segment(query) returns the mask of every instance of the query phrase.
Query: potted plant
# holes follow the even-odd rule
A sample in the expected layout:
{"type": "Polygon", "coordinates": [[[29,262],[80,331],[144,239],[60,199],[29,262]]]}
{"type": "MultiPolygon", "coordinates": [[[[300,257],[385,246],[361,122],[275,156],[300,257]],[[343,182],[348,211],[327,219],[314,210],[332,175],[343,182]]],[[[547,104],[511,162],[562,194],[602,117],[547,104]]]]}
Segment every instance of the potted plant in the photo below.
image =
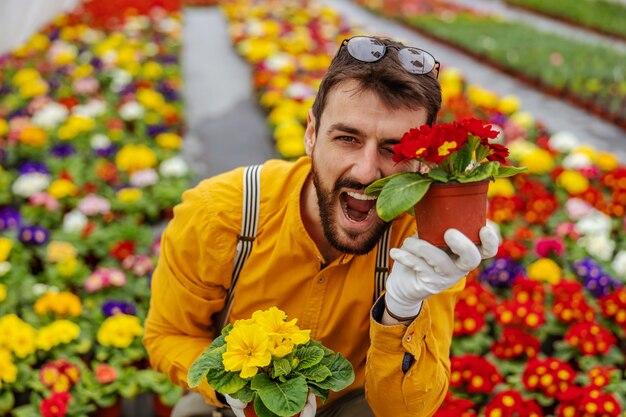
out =
{"type": "Polygon", "coordinates": [[[217,391],[247,403],[246,416],[271,417],[280,416],[284,417],[297,416],[304,407],[310,391],[323,401],[327,399],[329,392],[342,390],[354,381],[354,372],[351,363],[339,353],[335,353],[318,342],[310,339],[310,330],[301,330],[295,325],[296,319],[286,322],[286,313],[274,307],[264,311],[256,311],[250,319],[237,321],[233,324],[229,324],[193,364],[188,373],[187,381],[190,387],[195,388],[205,379],[217,391]]]}
{"type": "Polygon", "coordinates": [[[380,179],[366,188],[365,193],[377,197],[376,209],[381,219],[388,222],[405,212],[415,215],[419,236],[435,245],[445,247],[443,233],[450,227],[458,228],[475,242],[480,243],[478,232],[486,222],[488,180],[512,176],[527,169],[505,165],[509,150],[501,144],[489,142],[497,137],[498,132],[482,121],[471,118],[456,122],[427,125],[411,129],[403,135],[398,144],[394,146],[394,162],[407,165],[409,170],[380,179]]]}

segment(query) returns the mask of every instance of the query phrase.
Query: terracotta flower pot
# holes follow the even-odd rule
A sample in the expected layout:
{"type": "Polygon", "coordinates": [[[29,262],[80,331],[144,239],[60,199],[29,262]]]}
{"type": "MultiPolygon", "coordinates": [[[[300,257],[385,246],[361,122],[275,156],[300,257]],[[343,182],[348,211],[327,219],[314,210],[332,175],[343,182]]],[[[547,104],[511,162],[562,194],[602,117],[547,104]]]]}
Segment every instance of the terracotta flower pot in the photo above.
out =
{"type": "Polygon", "coordinates": [[[105,407],[101,407],[96,410],[92,415],[94,417],[120,417],[122,414],[122,402],[120,398],[116,402],[109,406],[105,407]]]}
{"type": "Polygon", "coordinates": [[[486,225],[487,199],[487,192],[490,180],[470,183],[433,183],[426,194],[415,206],[415,218],[420,239],[427,241],[438,247],[447,248],[444,238],[445,231],[450,228],[458,229],[472,240],[475,244],[480,244],[479,230],[486,225]]]}

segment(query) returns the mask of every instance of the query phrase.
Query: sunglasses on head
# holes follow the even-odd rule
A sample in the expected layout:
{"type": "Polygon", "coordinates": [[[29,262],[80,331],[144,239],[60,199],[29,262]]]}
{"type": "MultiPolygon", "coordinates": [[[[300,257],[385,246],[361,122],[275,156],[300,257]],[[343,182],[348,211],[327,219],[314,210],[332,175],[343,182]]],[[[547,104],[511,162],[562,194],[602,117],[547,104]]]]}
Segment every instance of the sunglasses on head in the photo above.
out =
{"type": "Polygon", "coordinates": [[[428,74],[435,71],[435,77],[438,77],[440,63],[429,53],[421,49],[413,47],[399,47],[392,45],[386,45],[382,40],[367,36],[356,36],[351,38],[343,40],[340,47],[346,47],[350,56],[362,62],[370,63],[378,61],[384,57],[388,48],[393,48],[397,50],[399,60],[404,69],[413,74],[421,75],[428,74]]]}

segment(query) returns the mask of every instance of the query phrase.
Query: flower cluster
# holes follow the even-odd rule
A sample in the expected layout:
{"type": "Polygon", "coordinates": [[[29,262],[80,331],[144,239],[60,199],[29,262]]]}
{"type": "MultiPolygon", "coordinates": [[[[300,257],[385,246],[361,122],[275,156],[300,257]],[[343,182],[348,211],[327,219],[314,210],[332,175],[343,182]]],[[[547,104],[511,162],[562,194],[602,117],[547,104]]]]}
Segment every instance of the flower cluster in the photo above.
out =
{"type": "Polygon", "coordinates": [[[99,343],[104,346],[112,346],[118,348],[126,348],[139,336],[143,335],[143,328],[138,318],[135,316],[124,314],[115,314],[105,319],[104,321],[98,330],[96,338],[99,343]]]}
{"type": "Polygon", "coordinates": [[[73,384],[78,382],[80,378],[80,371],[77,365],[72,363],[66,359],[58,359],[46,363],[39,369],[39,378],[42,384],[48,388],[53,392],[66,392],[70,390],[73,384]]]}
{"type": "Polygon", "coordinates": [[[541,358],[534,358],[529,360],[522,375],[522,380],[524,387],[530,391],[537,391],[549,398],[561,399],[568,395],[574,386],[574,380],[576,376],[576,372],[567,363],[555,358],[539,359],[541,358]]]}
{"type": "Polygon", "coordinates": [[[459,388],[464,387],[468,393],[488,393],[492,392],[495,386],[503,380],[502,376],[495,366],[485,358],[481,356],[469,354],[452,357],[451,368],[450,386],[454,388],[459,388]]]}

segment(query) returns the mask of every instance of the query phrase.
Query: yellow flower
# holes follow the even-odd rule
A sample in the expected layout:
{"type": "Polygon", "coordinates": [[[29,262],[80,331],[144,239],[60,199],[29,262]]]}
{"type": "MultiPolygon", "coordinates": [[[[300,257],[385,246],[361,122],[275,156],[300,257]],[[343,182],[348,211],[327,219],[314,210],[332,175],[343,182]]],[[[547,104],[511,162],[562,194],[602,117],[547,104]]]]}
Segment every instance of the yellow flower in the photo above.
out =
{"type": "Polygon", "coordinates": [[[118,191],[117,195],[117,199],[122,202],[131,203],[139,200],[142,196],[142,191],[137,188],[127,187],[129,188],[124,188],[118,191]]]}
{"type": "Polygon", "coordinates": [[[132,173],[140,170],[154,167],[157,163],[157,158],[155,152],[145,145],[139,145],[127,144],[116,154],[116,164],[119,169],[132,173]]]}
{"type": "Polygon", "coordinates": [[[158,135],[155,139],[159,146],[165,149],[179,149],[182,144],[182,138],[178,134],[166,132],[167,133],[162,133],[158,135]]]}
{"type": "Polygon", "coordinates": [[[252,316],[252,320],[257,324],[269,335],[271,343],[270,349],[273,356],[282,357],[290,353],[295,345],[303,344],[308,342],[310,338],[310,330],[301,330],[296,325],[297,319],[286,322],[286,313],[275,307],[269,309],[264,311],[256,311],[252,316]]]}
{"type": "Polygon", "coordinates": [[[11,348],[15,355],[19,358],[24,358],[36,351],[37,331],[31,326],[25,323],[20,326],[19,330],[14,336],[11,341],[11,348]]]}
{"type": "Polygon", "coordinates": [[[467,89],[467,94],[469,101],[477,106],[491,109],[496,107],[498,103],[498,97],[495,93],[481,88],[475,85],[470,85],[467,89]]]}
{"type": "Polygon", "coordinates": [[[570,170],[564,170],[557,178],[557,183],[563,187],[569,194],[579,194],[587,190],[590,187],[589,180],[580,173],[576,171],[570,170]]]}
{"type": "Polygon", "coordinates": [[[518,97],[513,95],[508,95],[501,98],[500,99],[497,107],[499,112],[507,115],[515,113],[520,108],[520,102],[518,97]]]}
{"type": "Polygon", "coordinates": [[[274,132],[274,136],[276,143],[276,148],[283,157],[288,158],[298,157],[305,153],[304,142],[302,138],[305,130],[303,126],[298,122],[294,120],[283,122],[278,125],[274,132]]]}
{"type": "Polygon", "coordinates": [[[7,294],[7,290],[5,285],[0,283],[0,302],[4,301],[6,298],[7,294]]]}
{"type": "Polygon", "coordinates": [[[544,174],[550,172],[553,168],[554,164],[554,160],[549,152],[543,149],[538,148],[535,150],[527,154],[520,159],[520,164],[527,167],[529,173],[534,174],[544,174]]]}
{"type": "Polygon", "coordinates": [[[46,144],[48,137],[45,131],[38,127],[32,126],[28,126],[21,131],[19,137],[19,142],[25,144],[33,146],[41,146],[46,144]]]}
{"type": "MultiPolygon", "coordinates": [[[[603,171],[608,172],[613,171],[619,166],[619,162],[617,158],[614,154],[607,152],[599,152],[597,156],[597,164],[599,168],[603,171]]],[[[1,135],[1,127],[0,130],[0,137],[1,135]]]]}
{"type": "Polygon", "coordinates": [[[10,352],[0,349],[0,390],[4,383],[12,383],[16,381],[18,371],[16,366],[13,362],[10,352]]]}
{"type": "Polygon", "coordinates": [[[11,250],[13,246],[13,243],[11,239],[4,237],[0,237],[0,262],[6,262],[10,254],[11,250]]]}
{"type": "Polygon", "coordinates": [[[9,127],[7,122],[4,118],[0,118],[0,137],[5,136],[8,132],[9,127]]]}
{"type": "Polygon", "coordinates": [[[156,80],[161,77],[163,73],[163,69],[161,65],[154,61],[149,61],[144,64],[142,72],[143,76],[147,79],[152,80],[156,80]]]}
{"type": "Polygon", "coordinates": [[[74,79],[78,79],[87,77],[93,74],[94,70],[93,66],[89,64],[83,64],[75,67],[72,72],[72,76],[74,79]]]}
{"type": "Polygon", "coordinates": [[[489,184],[488,197],[498,196],[509,197],[514,196],[516,192],[514,186],[508,178],[499,178],[489,184]]]}
{"type": "Polygon", "coordinates": [[[31,37],[27,44],[27,47],[39,51],[45,51],[48,47],[50,43],[48,37],[41,33],[37,33],[31,37]]]}
{"type": "Polygon", "coordinates": [[[33,309],[37,315],[42,315],[51,312],[58,316],[79,317],[82,311],[82,305],[79,297],[69,292],[62,292],[56,293],[52,292],[48,292],[38,299],[35,303],[33,309]]]}
{"type": "Polygon", "coordinates": [[[445,104],[452,98],[457,97],[461,95],[463,90],[463,79],[461,71],[455,68],[448,68],[441,71],[439,77],[441,85],[442,93],[442,100],[445,104]]]}
{"type": "Polygon", "coordinates": [[[56,264],[56,268],[60,275],[64,277],[69,277],[73,275],[77,272],[78,266],[78,262],[76,258],[72,257],[59,262],[56,264]]]}
{"type": "Polygon", "coordinates": [[[291,121],[297,119],[299,111],[298,106],[296,102],[292,100],[285,100],[272,109],[269,114],[267,120],[272,124],[277,125],[284,122],[291,121]]]}
{"type": "Polygon", "coordinates": [[[280,91],[276,90],[267,90],[261,97],[260,102],[263,107],[270,108],[275,106],[283,99],[283,95],[280,91]]]}
{"type": "Polygon", "coordinates": [[[528,277],[533,280],[540,281],[544,281],[550,284],[558,284],[562,277],[562,271],[560,266],[552,260],[548,258],[542,258],[529,265],[527,269],[528,277]]]}
{"type": "Polygon", "coordinates": [[[48,191],[49,194],[57,199],[61,199],[66,197],[75,196],[80,192],[77,186],[69,180],[65,179],[56,180],[49,186],[48,191]]]}
{"type": "Polygon", "coordinates": [[[71,115],[65,122],[58,130],[59,139],[64,140],[69,140],[73,139],[77,136],[82,133],[87,133],[93,130],[95,126],[95,121],[88,117],[77,115],[71,115]]]}
{"type": "Polygon", "coordinates": [[[23,68],[16,72],[12,79],[13,83],[14,84],[19,87],[23,85],[28,84],[32,82],[41,78],[37,70],[30,68],[23,68]]]}
{"type": "Polygon", "coordinates": [[[49,86],[45,80],[41,79],[36,79],[31,82],[24,84],[19,87],[19,95],[23,98],[28,99],[26,98],[31,98],[39,96],[46,94],[49,90],[49,86]]]}
{"type": "Polygon", "coordinates": [[[160,108],[166,104],[165,100],[163,96],[159,92],[149,89],[145,88],[141,88],[137,93],[137,101],[141,104],[148,109],[152,109],[156,110],[160,108]]]}
{"type": "Polygon", "coordinates": [[[49,262],[61,262],[77,256],[77,250],[71,243],[62,241],[53,241],[48,244],[46,251],[46,256],[49,262]]]}
{"type": "Polygon", "coordinates": [[[513,122],[515,124],[522,127],[527,128],[531,128],[534,123],[534,119],[532,115],[530,113],[526,112],[517,112],[510,116],[509,120],[513,122]]]}
{"type": "Polygon", "coordinates": [[[598,153],[596,149],[590,146],[586,145],[582,145],[573,150],[572,153],[580,153],[584,154],[594,163],[597,159],[598,153]]]}
{"type": "Polygon", "coordinates": [[[100,327],[97,333],[97,342],[104,346],[112,346],[118,348],[126,348],[139,336],[143,333],[143,329],[137,317],[123,314],[117,314],[107,318],[100,327]]]}
{"type": "Polygon", "coordinates": [[[240,371],[240,378],[250,378],[257,374],[259,367],[267,366],[271,362],[270,341],[268,336],[264,330],[257,324],[247,324],[243,323],[235,326],[225,339],[227,348],[226,352],[222,356],[224,368],[228,371],[240,371]]]}

